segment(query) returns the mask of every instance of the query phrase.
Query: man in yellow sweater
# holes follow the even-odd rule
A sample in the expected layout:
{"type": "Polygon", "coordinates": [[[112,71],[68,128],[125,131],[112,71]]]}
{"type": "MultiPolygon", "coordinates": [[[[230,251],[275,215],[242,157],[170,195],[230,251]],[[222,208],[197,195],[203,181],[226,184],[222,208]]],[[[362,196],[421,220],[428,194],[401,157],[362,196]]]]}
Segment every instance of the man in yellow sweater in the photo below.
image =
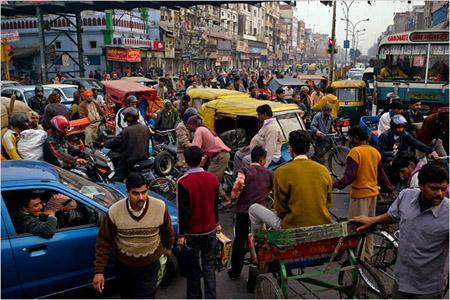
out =
{"type": "Polygon", "coordinates": [[[325,91],[326,95],[322,97],[320,101],[312,107],[312,110],[316,112],[320,112],[325,105],[328,104],[332,107],[332,111],[331,114],[333,118],[337,118],[339,111],[339,107],[340,107],[338,98],[332,93],[334,93],[334,89],[330,86],[328,86],[325,91]]]}
{"type": "Polygon", "coordinates": [[[148,185],[144,176],[137,173],[130,173],[126,181],[128,197],[113,204],[101,222],[96,244],[94,279],[92,284],[96,291],[103,292],[105,282],[104,273],[112,248],[115,252],[115,260],[120,296],[124,299],[142,299],[155,298],[158,271],[160,267],[159,260],[162,254],[167,256],[171,255],[171,248],[174,242],[174,234],[169,213],[163,201],[152,197],[148,196],[148,185]]]}
{"type": "Polygon", "coordinates": [[[268,209],[260,204],[254,204],[249,207],[249,216],[253,233],[257,230],[262,230],[265,224],[275,229],[283,229],[294,228],[326,224],[331,222],[329,210],[332,203],[331,195],[332,191],[332,181],[328,170],[322,165],[307,158],[306,153],[309,151],[311,142],[309,132],[298,130],[290,133],[289,138],[289,143],[293,160],[278,168],[274,174],[274,206],[275,212],[268,209]]]}
{"type": "MultiPolygon", "coordinates": [[[[350,151],[347,158],[344,176],[333,184],[333,188],[342,189],[350,184],[352,185],[351,188],[350,199],[348,211],[348,218],[361,215],[370,217],[375,216],[376,210],[376,200],[379,193],[378,186],[379,181],[389,192],[393,192],[393,188],[388,179],[383,169],[381,161],[381,155],[378,150],[368,144],[368,136],[365,130],[358,126],[355,126],[349,129],[348,135],[351,143],[355,145],[350,151]]],[[[372,255],[373,249],[373,240],[370,235],[366,239],[363,258],[368,259],[372,255]]]]}

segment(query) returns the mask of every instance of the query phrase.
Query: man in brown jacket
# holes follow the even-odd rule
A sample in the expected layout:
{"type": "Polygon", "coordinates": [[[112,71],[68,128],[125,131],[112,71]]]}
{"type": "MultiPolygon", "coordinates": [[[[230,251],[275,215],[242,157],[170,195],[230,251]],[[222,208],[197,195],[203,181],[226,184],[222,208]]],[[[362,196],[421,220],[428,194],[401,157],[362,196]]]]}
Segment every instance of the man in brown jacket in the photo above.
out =
{"type": "Polygon", "coordinates": [[[128,197],[113,204],[101,222],[97,238],[95,258],[95,275],[92,283],[95,290],[101,293],[104,289],[104,272],[112,249],[115,250],[117,276],[121,298],[129,299],[133,298],[142,299],[155,298],[157,283],[157,274],[160,267],[159,259],[163,254],[167,256],[172,254],[171,249],[174,242],[174,233],[167,207],[164,202],[148,195],[148,186],[144,176],[137,173],[131,173],[128,177],[126,183],[128,197]]]}
{"type": "Polygon", "coordinates": [[[99,105],[95,100],[94,102],[93,93],[90,89],[83,92],[84,100],[79,104],[78,111],[80,118],[89,118],[91,123],[85,130],[85,144],[92,147],[94,141],[96,141],[97,137],[98,128],[100,124],[101,118],[102,113],[99,105]]]}

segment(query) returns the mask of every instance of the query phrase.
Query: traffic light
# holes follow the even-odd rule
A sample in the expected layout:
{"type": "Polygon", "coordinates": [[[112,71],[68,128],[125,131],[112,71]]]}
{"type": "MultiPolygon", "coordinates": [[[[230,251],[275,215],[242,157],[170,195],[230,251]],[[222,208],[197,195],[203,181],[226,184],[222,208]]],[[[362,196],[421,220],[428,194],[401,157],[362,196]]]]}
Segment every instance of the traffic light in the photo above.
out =
{"type": "Polygon", "coordinates": [[[337,53],[337,48],[332,46],[334,45],[334,40],[331,38],[328,39],[328,44],[327,53],[330,54],[332,53],[332,49],[334,48],[334,53],[337,53]]]}
{"type": "Polygon", "coordinates": [[[333,5],[333,1],[321,1],[319,2],[326,6],[332,6],[333,5]]]}
{"type": "Polygon", "coordinates": [[[8,62],[11,62],[13,59],[13,46],[12,46],[9,44],[7,44],[7,52],[8,62]]]}

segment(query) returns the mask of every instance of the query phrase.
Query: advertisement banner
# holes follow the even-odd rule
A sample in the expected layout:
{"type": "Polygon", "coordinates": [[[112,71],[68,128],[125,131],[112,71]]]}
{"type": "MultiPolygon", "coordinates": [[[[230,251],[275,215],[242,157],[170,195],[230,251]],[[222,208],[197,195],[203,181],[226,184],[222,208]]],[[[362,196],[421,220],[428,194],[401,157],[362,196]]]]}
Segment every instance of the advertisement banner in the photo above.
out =
{"type": "Polygon", "coordinates": [[[232,60],[230,56],[224,56],[218,55],[216,59],[216,62],[228,62],[232,60]]]}
{"type": "Polygon", "coordinates": [[[249,49],[249,53],[252,54],[261,54],[262,49],[253,47],[250,47],[249,49]]]}
{"type": "Polygon", "coordinates": [[[217,45],[217,49],[220,50],[227,50],[227,51],[231,50],[232,46],[232,45],[231,41],[227,40],[218,40],[217,45]]]}
{"type": "Polygon", "coordinates": [[[141,62],[140,49],[129,49],[111,48],[107,48],[106,55],[106,59],[111,61],[132,62],[141,62]]]}
{"type": "Polygon", "coordinates": [[[162,41],[155,41],[157,40],[153,41],[152,46],[152,50],[155,51],[160,51],[164,52],[165,50],[165,43],[162,41]]]}
{"type": "Polygon", "coordinates": [[[6,39],[8,43],[9,42],[19,41],[20,40],[18,30],[14,30],[12,31],[2,31],[1,34],[1,39],[6,39]]]}
{"type": "Polygon", "coordinates": [[[246,52],[247,48],[248,50],[248,45],[247,41],[237,41],[236,46],[236,51],[239,52],[246,52]]]}
{"type": "Polygon", "coordinates": [[[165,58],[175,58],[174,37],[166,37],[165,40],[165,58]]]}

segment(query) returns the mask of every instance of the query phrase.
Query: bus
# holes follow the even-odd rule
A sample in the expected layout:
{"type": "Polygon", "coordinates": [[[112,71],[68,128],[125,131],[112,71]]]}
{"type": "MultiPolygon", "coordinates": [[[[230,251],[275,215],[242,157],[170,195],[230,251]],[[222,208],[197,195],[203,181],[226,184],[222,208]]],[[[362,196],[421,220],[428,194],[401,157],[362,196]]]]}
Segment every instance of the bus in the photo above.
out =
{"type": "Polygon", "coordinates": [[[379,44],[377,69],[375,67],[374,93],[375,106],[371,114],[376,114],[381,109],[388,109],[389,103],[387,96],[390,92],[399,96],[403,103],[407,105],[412,97],[420,99],[422,102],[424,112],[430,111],[435,111],[438,107],[448,105],[449,103],[449,32],[442,30],[422,30],[416,31],[392,34],[384,37],[379,44]]]}

